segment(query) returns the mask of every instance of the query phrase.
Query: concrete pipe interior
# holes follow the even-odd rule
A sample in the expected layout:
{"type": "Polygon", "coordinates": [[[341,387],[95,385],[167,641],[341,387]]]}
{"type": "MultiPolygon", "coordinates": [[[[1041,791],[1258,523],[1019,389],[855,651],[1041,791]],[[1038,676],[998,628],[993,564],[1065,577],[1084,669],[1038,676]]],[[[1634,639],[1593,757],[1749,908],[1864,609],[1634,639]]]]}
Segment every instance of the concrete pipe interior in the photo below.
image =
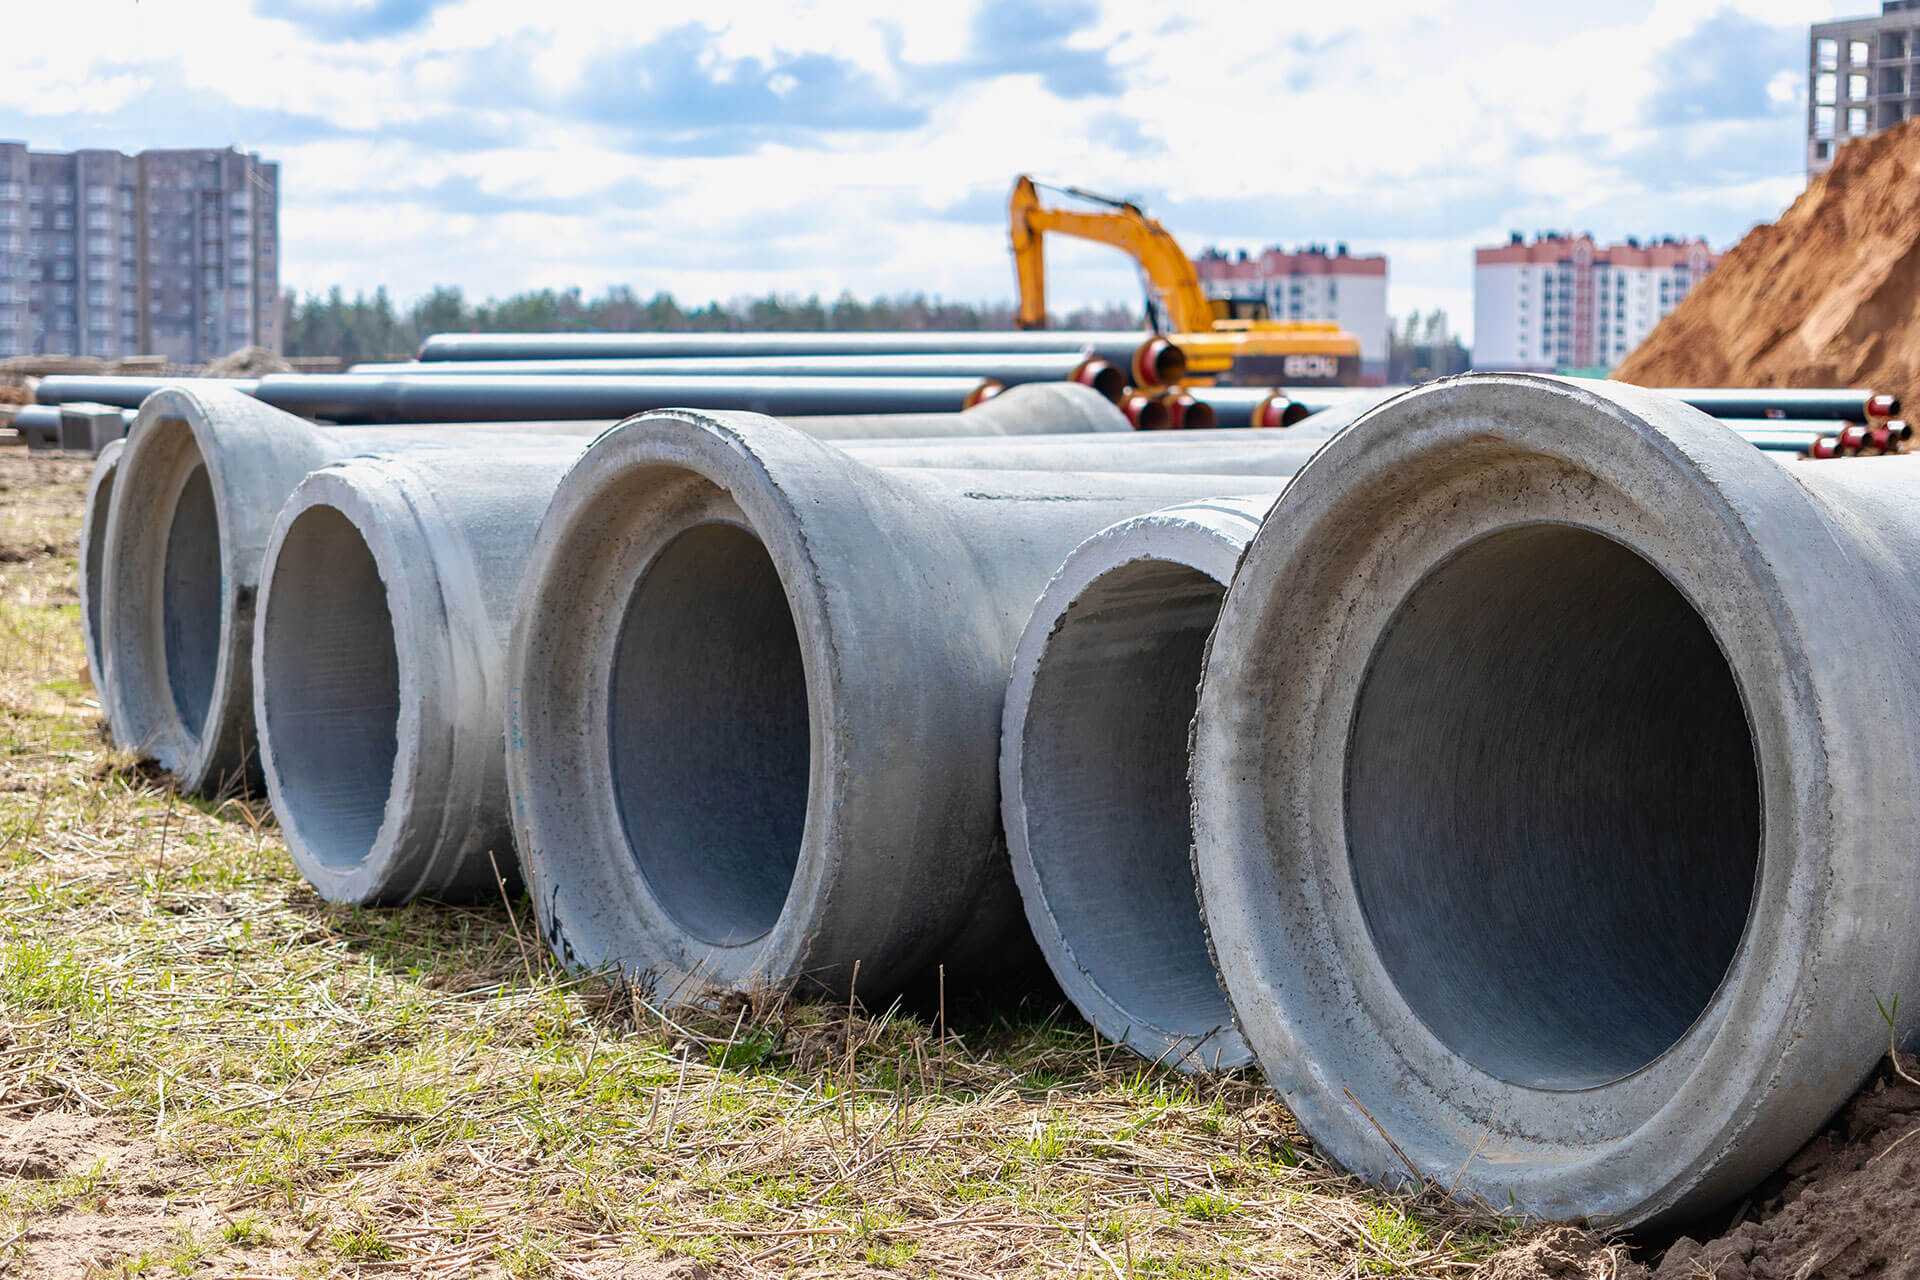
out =
{"type": "Polygon", "coordinates": [[[116,466],[102,475],[94,489],[86,521],[90,534],[85,548],[86,562],[86,616],[90,642],[95,655],[104,654],[102,627],[103,574],[107,525],[114,483],[118,470],[116,466]]]}
{"type": "Polygon", "coordinates": [[[176,500],[168,528],[162,579],[162,632],[168,688],[182,728],[197,738],[202,733],[213,696],[220,653],[222,576],[219,523],[211,484],[205,464],[193,466],[176,500]]]}
{"type": "Polygon", "coordinates": [[[1185,565],[1142,559],[1113,570],[1088,587],[1061,617],[1035,673],[1022,744],[1021,802],[1026,816],[1028,848],[1049,914],[1078,967],[1123,1014],[1166,1034],[1200,1040],[1232,1022],[1208,952],[1190,860],[1191,830],[1187,750],[1206,644],[1225,595],[1221,583],[1185,565]]]}
{"type": "Polygon", "coordinates": [[[654,559],[632,592],[614,651],[608,724],[614,798],[632,855],[660,907],[692,936],[716,945],[740,945],[768,933],[781,913],[797,867],[807,808],[811,749],[807,684],[797,631],[774,563],[755,534],[735,524],[699,523],[674,538],[654,559]]]}
{"type": "Polygon", "coordinates": [[[398,661],[386,590],[374,558],[357,528],[337,509],[316,504],[299,513],[287,529],[276,558],[261,639],[267,734],[281,803],[309,853],[331,867],[349,871],[365,859],[379,834],[392,786],[397,749],[400,702],[398,661]]]}
{"type": "Polygon", "coordinates": [[[1403,999],[1443,1044],[1483,1071],[1518,1086],[1570,1090],[1603,1085],[1648,1065],[1681,1038],[1709,1006],[1738,949],[1755,887],[1761,830],[1756,753],[1739,691],[1724,655],[1701,615],[1653,565],[1616,541],[1570,525],[1534,524],[1489,535],[1434,568],[1401,605],[1374,652],[1357,701],[1348,754],[1346,820],[1351,872],[1376,952],[1403,999]]]}

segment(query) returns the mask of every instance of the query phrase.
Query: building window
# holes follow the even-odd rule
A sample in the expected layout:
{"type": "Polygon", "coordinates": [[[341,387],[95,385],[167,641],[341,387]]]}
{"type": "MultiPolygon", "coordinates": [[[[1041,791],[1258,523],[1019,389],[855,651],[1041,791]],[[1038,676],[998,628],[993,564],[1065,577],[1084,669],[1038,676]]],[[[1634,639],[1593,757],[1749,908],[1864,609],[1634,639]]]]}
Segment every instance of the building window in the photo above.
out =
{"type": "Polygon", "coordinates": [[[1864,136],[1868,130],[1866,109],[1861,107],[1848,108],[1847,117],[1847,131],[1850,136],[1864,136]]]}
{"type": "Polygon", "coordinates": [[[1818,68],[1830,70],[1837,69],[1838,61],[1838,40],[1833,38],[1820,38],[1815,41],[1815,58],[1818,68]]]}
{"type": "Polygon", "coordinates": [[[1869,97],[1868,78],[1865,74],[1851,74],[1848,78],[1848,98],[1853,101],[1860,101],[1869,97]]]}
{"type": "Polygon", "coordinates": [[[1903,96],[1906,90],[1906,72],[1904,67],[1882,68],[1880,91],[1882,95],[1903,96]]]}
{"type": "Polygon", "coordinates": [[[1832,138],[1835,132],[1835,108],[1830,106],[1815,107],[1814,116],[1814,127],[1816,138],[1832,138]]]}
{"type": "MultiPolygon", "coordinates": [[[[1824,140],[1814,143],[1814,156],[1816,161],[1825,162],[1831,158],[1832,150],[1832,142],[1824,140]]],[[[1664,299],[1665,293],[1664,288],[1662,294],[1664,299]]]]}
{"type": "Polygon", "coordinates": [[[1854,40],[1849,43],[1849,63],[1856,66],[1866,65],[1870,60],[1870,50],[1869,43],[1864,40],[1854,40]]]}
{"type": "Polygon", "coordinates": [[[1837,76],[1833,73],[1822,73],[1815,77],[1814,90],[1815,103],[1823,105],[1835,105],[1837,98],[1837,76]]]}

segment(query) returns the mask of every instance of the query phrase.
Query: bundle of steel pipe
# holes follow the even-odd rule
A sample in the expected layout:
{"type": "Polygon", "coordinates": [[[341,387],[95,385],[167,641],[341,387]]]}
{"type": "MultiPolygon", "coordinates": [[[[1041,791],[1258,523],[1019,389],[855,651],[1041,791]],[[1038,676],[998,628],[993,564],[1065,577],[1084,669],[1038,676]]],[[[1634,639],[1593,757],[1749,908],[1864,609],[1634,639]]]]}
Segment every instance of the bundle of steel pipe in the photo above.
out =
{"type": "Polygon", "coordinates": [[[1131,383],[1142,387],[1180,382],[1188,369],[1183,351],[1164,335],[1133,331],[842,332],[483,334],[437,334],[425,339],[417,355],[421,362],[534,361],[540,360],[783,357],[805,355],[968,355],[1090,353],[1126,372],[1131,383]]]}
{"type": "Polygon", "coordinates": [[[1245,1038],[1315,1146],[1350,1171],[1389,1186],[1418,1179],[1515,1213],[1615,1227],[1685,1221],[1735,1200],[1807,1141],[1920,1016],[1916,1002],[1890,998],[1920,985],[1920,879],[1911,870],[1920,791],[1883,782],[1920,770],[1920,673],[1907,657],[1920,642],[1920,458],[1782,466],[1713,419],[1653,390],[1539,377],[1481,375],[1432,383],[1387,402],[1326,444],[1252,540],[1226,595],[1203,667],[1191,756],[1195,863],[1209,935],[1245,1038]]]}
{"type": "Polygon", "coordinates": [[[978,353],[689,357],[685,358],[366,363],[353,366],[346,373],[363,376],[628,376],[718,377],[763,376],[790,377],[826,376],[851,377],[969,377],[1011,386],[1037,382],[1070,381],[1093,387],[1117,402],[1130,380],[1126,371],[1096,356],[1079,352],[1037,353],[982,352],[978,353]]]}

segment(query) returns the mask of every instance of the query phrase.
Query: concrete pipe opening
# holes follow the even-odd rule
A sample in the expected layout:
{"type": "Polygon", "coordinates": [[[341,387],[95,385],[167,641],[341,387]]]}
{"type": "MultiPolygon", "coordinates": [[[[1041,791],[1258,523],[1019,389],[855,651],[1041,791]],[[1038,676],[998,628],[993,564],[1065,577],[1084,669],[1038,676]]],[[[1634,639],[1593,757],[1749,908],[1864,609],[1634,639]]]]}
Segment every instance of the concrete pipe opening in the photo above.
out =
{"type": "Polygon", "coordinates": [[[1350,870],[1376,953],[1411,1010],[1449,1048],[1487,1073],[1523,1087],[1582,1090],[1641,1070],[1673,1045],[1707,1009],[1736,954],[1752,902],[1761,838],[1755,746],[1732,671],[1706,622],[1656,567],[1615,540],[1569,525],[1533,524],[1485,536],[1434,568],[1402,603],[1376,647],[1359,693],[1348,752],[1346,819],[1350,870]]]}
{"type": "Polygon", "coordinates": [[[337,508],[313,504],[283,530],[261,629],[260,670],[271,696],[262,702],[263,734],[272,746],[275,801],[302,854],[337,872],[351,871],[363,862],[380,834],[393,784],[400,714],[400,681],[393,622],[376,559],[356,526],[337,508]]]}
{"type": "Polygon", "coordinates": [[[775,564],[758,537],[737,523],[707,522],[685,529],[664,546],[634,586],[613,652],[607,730],[615,803],[631,854],[658,906],[690,935],[711,945],[734,947],[766,935],[780,916],[795,874],[806,820],[810,764],[808,692],[799,638],[775,564]]]}
{"type": "Polygon", "coordinates": [[[179,722],[189,735],[201,736],[213,695],[220,654],[222,575],[219,520],[205,463],[193,466],[178,494],[168,526],[162,574],[162,629],[167,687],[179,722]]]}
{"type": "Polygon", "coordinates": [[[1156,1039],[1171,1048],[1169,1061],[1235,1065],[1245,1057],[1207,948],[1191,869],[1187,745],[1206,645],[1225,590],[1212,576],[1183,564],[1138,559],[1099,578],[1061,616],[1036,670],[1026,710],[1020,786],[1026,848],[1063,956],[1054,961],[1077,969],[1105,1000],[1100,1011],[1086,1010],[1103,1032],[1149,1054],[1156,1039]]]}

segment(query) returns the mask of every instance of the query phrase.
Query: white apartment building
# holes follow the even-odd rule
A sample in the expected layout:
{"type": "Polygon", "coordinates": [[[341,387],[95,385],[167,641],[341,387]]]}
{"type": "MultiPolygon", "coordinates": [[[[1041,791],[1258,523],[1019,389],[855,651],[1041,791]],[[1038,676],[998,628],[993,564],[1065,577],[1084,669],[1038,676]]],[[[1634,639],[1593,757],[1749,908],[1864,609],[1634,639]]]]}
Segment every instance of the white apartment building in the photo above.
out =
{"type": "Polygon", "coordinates": [[[1601,247],[1588,235],[1547,234],[1529,243],[1517,231],[1506,245],[1475,250],[1474,369],[1542,371],[1610,368],[1620,363],[1720,260],[1704,241],[1666,238],[1648,243],[1634,239],[1601,247]]]}
{"type": "Polygon", "coordinates": [[[1351,255],[1345,243],[1334,246],[1311,245],[1292,253],[1272,246],[1255,255],[1243,251],[1231,254],[1208,248],[1193,263],[1209,297],[1264,303],[1272,320],[1335,321],[1360,341],[1363,376],[1384,377],[1389,347],[1389,325],[1386,300],[1389,263],[1383,255],[1351,255]]]}

